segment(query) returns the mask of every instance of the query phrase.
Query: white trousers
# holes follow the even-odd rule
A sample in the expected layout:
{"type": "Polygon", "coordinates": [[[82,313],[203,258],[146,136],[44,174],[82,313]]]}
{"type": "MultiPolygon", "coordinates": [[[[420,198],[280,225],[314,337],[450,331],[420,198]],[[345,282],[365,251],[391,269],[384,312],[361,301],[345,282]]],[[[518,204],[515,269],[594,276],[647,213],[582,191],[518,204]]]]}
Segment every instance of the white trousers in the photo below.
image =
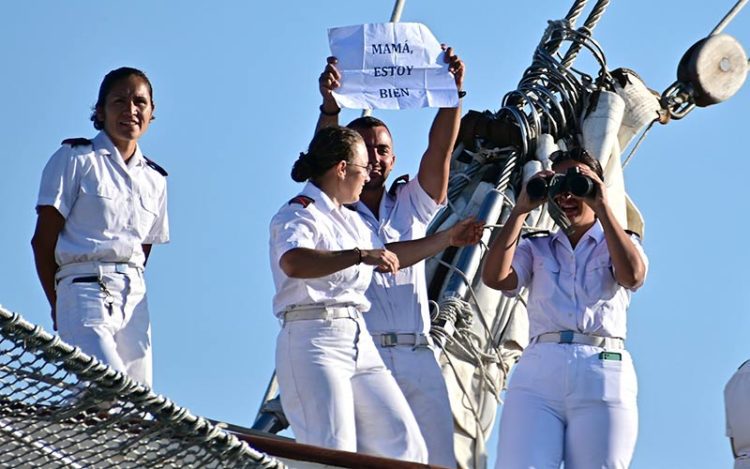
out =
{"type": "Polygon", "coordinates": [[[122,273],[108,272],[66,273],[64,267],[58,275],[56,312],[59,336],[67,343],[80,347],[83,352],[94,357],[113,368],[148,386],[152,386],[152,359],[150,323],[143,272],[139,269],[129,268],[122,273]],[[99,274],[109,294],[103,291],[98,281],[94,280],[99,274]],[[107,304],[108,296],[111,300],[111,306],[107,304]]]}
{"type": "Polygon", "coordinates": [[[362,319],[341,318],[330,320],[300,320],[286,323],[278,335],[276,353],[276,369],[283,409],[298,442],[313,445],[423,463],[427,462],[427,450],[418,426],[401,391],[380,357],[362,319]]]}
{"type": "Polygon", "coordinates": [[[502,410],[496,469],[558,469],[563,461],[566,469],[578,469],[627,468],[632,458],[638,432],[637,381],[630,354],[624,350],[610,351],[620,354],[621,360],[599,358],[603,348],[583,345],[542,343],[530,345],[524,352],[512,375],[502,410]]]}
{"type": "Polygon", "coordinates": [[[426,443],[428,452],[428,464],[450,468],[455,468],[457,464],[454,449],[453,417],[447,387],[433,349],[426,346],[417,347],[405,346],[384,347],[376,345],[386,366],[391,372],[403,393],[415,417],[426,443]]]}

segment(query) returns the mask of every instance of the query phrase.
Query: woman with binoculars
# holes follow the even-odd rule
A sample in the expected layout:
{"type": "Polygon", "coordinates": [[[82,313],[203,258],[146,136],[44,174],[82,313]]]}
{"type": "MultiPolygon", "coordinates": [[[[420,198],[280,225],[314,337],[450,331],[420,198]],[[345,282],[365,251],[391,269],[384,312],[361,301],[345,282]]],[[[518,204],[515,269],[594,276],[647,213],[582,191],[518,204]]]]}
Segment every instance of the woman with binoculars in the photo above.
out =
{"type": "Polygon", "coordinates": [[[630,463],[637,436],[638,418],[636,399],[637,383],[631,357],[624,347],[626,332],[626,315],[631,293],[644,283],[648,262],[637,235],[627,233],[618,223],[608,202],[601,165],[583,149],[557,153],[551,156],[553,171],[543,171],[536,176],[547,179],[547,197],[532,198],[524,187],[506,223],[490,248],[483,270],[483,282],[509,296],[517,295],[524,287],[529,289],[527,304],[531,340],[513,374],[506,396],[499,434],[497,468],[559,467],[562,461],[567,469],[627,467],[630,463]],[[556,203],[572,224],[570,230],[518,240],[527,215],[546,200],[556,203]],[[595,186],[581,195],[571,182],[575,173],[586,178],[595,186]],[[567,181],[555,184],[563,176],[567,181]]]}

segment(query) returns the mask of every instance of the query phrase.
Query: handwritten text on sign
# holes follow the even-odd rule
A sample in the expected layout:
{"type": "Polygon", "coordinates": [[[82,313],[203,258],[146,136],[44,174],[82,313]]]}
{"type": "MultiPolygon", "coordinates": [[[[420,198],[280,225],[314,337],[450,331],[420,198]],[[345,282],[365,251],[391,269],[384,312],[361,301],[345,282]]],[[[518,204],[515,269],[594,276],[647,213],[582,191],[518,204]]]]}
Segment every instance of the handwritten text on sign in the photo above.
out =
{"type": "Polygon", "coordinates": [[[425,25],[417,23],[381,23],[329,29],[329,41],[332,55],[338,58],[337,66],[342,75],[341,86],[334,91],[334,96],[340,107],[360,109],[397,109],[431,107],[456,107],[459,102],[454,78],[444,61],[440,44],[425,25]]]}

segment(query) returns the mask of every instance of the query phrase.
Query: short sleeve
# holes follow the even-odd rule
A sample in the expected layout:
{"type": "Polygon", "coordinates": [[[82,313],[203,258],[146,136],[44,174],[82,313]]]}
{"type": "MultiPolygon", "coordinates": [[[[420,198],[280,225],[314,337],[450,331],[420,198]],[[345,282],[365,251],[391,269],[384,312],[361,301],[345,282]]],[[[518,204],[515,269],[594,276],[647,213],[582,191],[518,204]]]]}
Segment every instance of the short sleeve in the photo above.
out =
{"type": "Polygon", "coordinates": [[[518,283],[515,289],[503,291],[503,294],[510,297],[517,295],[521,289],[529,284],[532,275],[533,257],[531,249],[531,242],[526,239],[522,239],[515,251],[511,266],[516,274],[518,281],[518,283]]]}
{"type": "Polygon", "coordinates": [[[417,177],[400,187],[398,197],[406,197],[413,208],[413,213],[422,224],[429,224],[440,209],[444,207],[444,204],[437,204],[434,200],[422,187],[418,181],[417,177]]]}
{"type": "Polygon", "coordinates": [[[47,206],[55,207],[66,220],[77,198],[80,184],[80,161],[75,156],[69,147],[63,145],[50,159],[43,170],[36,207],[47,206]]]}
{"type": "Polygon", "coordinates": [[[644,250],[642,246],[640,237],[636,233],[630,234],[630,239],[633,243],[641,258],[644,264],[644,279],[642,283],[636,287],[628,290],[634,292],[640,288],[645,282],[646,277],[648,272],[649,262],[644,250]]]}
{"type": "Polygon", "coordinates": [[[167,202],[167,193],[166,182],[164,188],[161,192],[157,205],[158,209],[158,214],[149,233],[145,239],[143,244],[163,244],[169,242],[169,228],[167,202]]]}
{"type": "Polygon", "coordinates": [[[314,217],[309,210],[300,206],[299,208],[285,207],[272,219],[270,227],[270,241],[273,252],[280,258],[283,254],[292,249],[299,248],[304,248],[315,249],[318,232],[316,226],[314,217]]]}

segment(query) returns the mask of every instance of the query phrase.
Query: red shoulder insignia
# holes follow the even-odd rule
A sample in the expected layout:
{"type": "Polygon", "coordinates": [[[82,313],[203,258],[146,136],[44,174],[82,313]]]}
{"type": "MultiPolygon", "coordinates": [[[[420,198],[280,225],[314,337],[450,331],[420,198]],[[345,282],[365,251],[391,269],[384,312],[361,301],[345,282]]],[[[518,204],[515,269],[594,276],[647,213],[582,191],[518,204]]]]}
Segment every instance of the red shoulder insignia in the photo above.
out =
{"type": "Polygon", "coordinates": [[[405,184],[409,182],[410,178],[408,174],[405,174],[395,179],[388,192],[392,197],[395,197],[396,193],[397,190],[400,185],[405,184]]]}
{"type": "Polygon", "coordinates": [[[295,204],[299,204],[303,206],[303,208],[307,208],[311,203],[314,203],[314,199],[311,198],[307,196],[302,195],[298,195],[290,200],[288,203],[290,205],[295,204]]]}
{"type": "Polygon", "coordinates": [[[144,156],[144,160],[145,159],[147,165],[156,171],[160,174],[165,177],[169,175],[168,174],[167,171],[155,162],[144,156]]]}
{"type": "Polygon", "coordinates": [[[69,145],[74,148],[80,146],[84,146],[93,144],[91,140],[86,138],[69,138],[62,141],[60,145],[69,145]]]}

